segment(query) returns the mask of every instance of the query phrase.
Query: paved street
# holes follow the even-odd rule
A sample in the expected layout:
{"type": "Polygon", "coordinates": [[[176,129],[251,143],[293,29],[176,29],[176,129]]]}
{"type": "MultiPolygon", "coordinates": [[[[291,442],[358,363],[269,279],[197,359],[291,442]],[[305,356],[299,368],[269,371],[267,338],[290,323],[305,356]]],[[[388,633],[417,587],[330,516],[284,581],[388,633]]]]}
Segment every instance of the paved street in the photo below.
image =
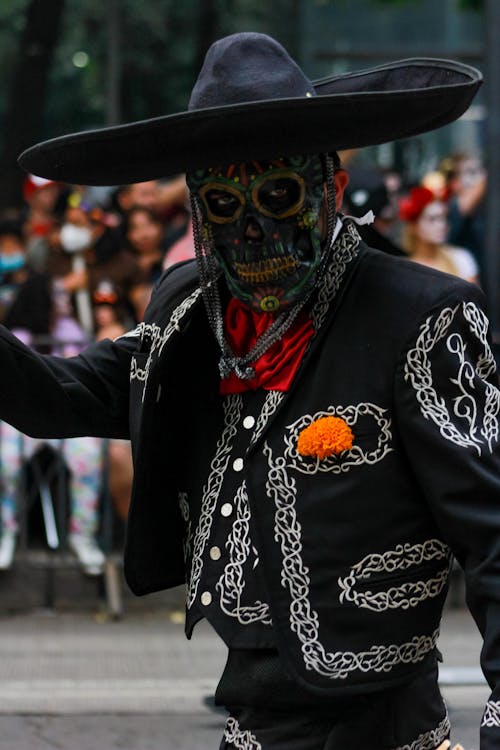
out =
{"type": "MultiPolygon", "coordinates": [[[[182,621],[182,592],[178,590],[164,598],[145,599],[131,604],[123,620],[111,622],[102,610],[86,606],[78,612],[75,607],[62,609],[57,615],[36,611],[0,615],[0,750],[114,750],[216,750],[225,718],[208,708],[205,701],[212,694],[225,659],[224,648],[205,622],[199,625],[191,643],[184,639],[182,621]]],[[[474,682],[481,678],[477,668],[480,641],[468,614],[462,610],[447,610],[440,643],[445,659],[442,672],[443,688],[454,726],[453,740],[462,742],[466,750],[478,747],[477,730],[487,689],[481,685],[455,686],[455,680],[474,682]]]]}

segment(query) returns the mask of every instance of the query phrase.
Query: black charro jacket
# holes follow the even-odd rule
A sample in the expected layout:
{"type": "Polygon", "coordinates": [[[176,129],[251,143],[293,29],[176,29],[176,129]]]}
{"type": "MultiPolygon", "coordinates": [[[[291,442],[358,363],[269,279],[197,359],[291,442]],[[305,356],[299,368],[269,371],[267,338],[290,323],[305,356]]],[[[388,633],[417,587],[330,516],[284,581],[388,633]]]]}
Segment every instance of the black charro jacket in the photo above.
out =
{"type": "MultiPolygon", "coordinates": [[[[251,510],[251,534],[260,556],[277,645],[290,673],[310,691],[324,694],[375,689],[404,681],[433,658],[452,551],[466,572],[468,604],[484,637],[482,665],[493,692],[483,719],[482,749],[500,748],[500,462],[499,438],[500,394],[488,337],[482,292],[467,283],[413,263],[379,253],[361,244],[340,277],[332,273],[339,290],[320,309],[319,326],[290,391],[281,399],[245,456],[244,476],[251,510]],[[296,449],[298,433],[314,419],[330,414],[342,417],[353,428],[353,450],[321,461],[300,456],[296,449]]],[[[208,326],[194,266],[189,263],[167,271],[155,290],[143,324],[128,336],[97,344],[70,361],[40,356],[22,346],[8,331],[1,329],[0,417],[27,433],[43,437],[87,435],[132,438],[134,452],[135,476],[125,561],[127,579],[134,593],[143,594],[184,582],[183,523],[177,494],[186,490],[196,523],[202,511],[200,497],[189,498],[192,477],[207,470],[223,430],[225,417],[218,391],[217,350],[208,326]]]]}

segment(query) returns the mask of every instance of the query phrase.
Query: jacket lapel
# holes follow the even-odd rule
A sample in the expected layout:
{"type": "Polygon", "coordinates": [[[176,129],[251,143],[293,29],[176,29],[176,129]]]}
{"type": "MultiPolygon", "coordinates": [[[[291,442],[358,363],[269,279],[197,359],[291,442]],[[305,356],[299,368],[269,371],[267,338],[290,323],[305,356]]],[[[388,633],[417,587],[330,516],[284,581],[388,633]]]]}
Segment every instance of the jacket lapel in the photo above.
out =
{"type": "Polygon", "coordinates": [[[327,335],[329,335],[337,313],[354,279],[358,268],[366,251],[366,246],[360,242],[359,236],[355,228],[348,224],[339,238],[339,249],[326,269],[318,288],[317,298],[311,310],[311,314],[315,328],[315,332],[301,362],[290,390],[285,393],[278,406],[270,415],[263,430],[248,452],[255,451],[280,413],[301,387],[306,376],[309,363],[327,335]]]}

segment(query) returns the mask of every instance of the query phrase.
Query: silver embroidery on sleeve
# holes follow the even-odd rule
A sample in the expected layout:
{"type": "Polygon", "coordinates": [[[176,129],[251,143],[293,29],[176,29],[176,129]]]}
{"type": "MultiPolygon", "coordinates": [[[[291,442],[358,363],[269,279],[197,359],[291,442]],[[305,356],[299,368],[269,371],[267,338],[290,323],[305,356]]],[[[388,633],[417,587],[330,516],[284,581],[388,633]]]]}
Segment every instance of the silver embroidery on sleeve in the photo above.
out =
{"type": "Polygon", "coordinates": [[[483,353],[478,359],[476,369],[477,373],[482,379],[486,379],[496,371],[496,363],[487,339],[488,324],[488,320],[484,312],[477,307],[474,303],[464,303],[463,308],[464,317],[469,324],[470,330],[483,345],[483,353]]]}
{"type": "Polygon", "coordinates": [[[435,750],[448,736],[451,730],[451,726],[448,713],[435,729],[421,734],[411,743],[393,749],[395,750],[435,750]]]}
{"type": "Polygon", "coordinates": [[[287,459],[288,466],[304,474],[314,474],[318,472],[331,472],[335,474],[349,471],[351,467],[363,464],[372,465],[382,460],[387,454],[393,450],[391,446],[392,440],[391,421],[386,415],[387,410],[370,403],[362,403],[355,405],[343,406],[330,406],[324,411],[318,412],[313,415],[305,415],[287,427],[287,432],[284,438],[286,446],[285,455],[287,459]],[[361,417],[367,416],[373,419],[378,429],[377,444],[373,450],[365,452],[355,439],[352,449],[344,451],[338,455],[327,456],[321,460],[302,456],[297,452],[297,444],[299,433],[317,419],[329,416],[342,417],[355,433],[355,425],[361,417]]]}
{"type": "Polygon", "coordinates": [[[500,701],[488,701],[486,704],[481,725],[482,726],[491,728],[496,727],[500,727],[500,701]]]}
{"type": "Polygon", "coordinates": [[[144,401],[144,396],[146,389],[151,363],[155,355],[160,356],[165,345],[175,331],[180,331],[179,323],[187,312],[193,305],[201,294],[201,289],[197,288],[178,305],[173,311],[166,327],[162,330],[159,326],[154,323],[141,323],[133,333],[141,337],[148,336],[151,340],[151,344],[147,360],[144,368],[138,368],[136,358],[132,356],[131,365],[130,379],[137,379],[144,383],[142,398],[144,401]]]}
{"type": "Polygon", "coordinates": [[[223,403],[224,413],[224,427],[221,437],[217,443],[216,454],[211,463],[209,477],[203,489],[200,517],[194,537],[193,548],[193,555],[190,578],[187,590],[187,606],[191,607],[195,598],[203,566],[203,554],[211,530],[214,512],[219,496],[232,448],[232,443],[237,431],[237,425],[239,421],[242,408],[242,397],[238,393],[226,396],[223,403]]]}
{"type": "MultiPolygon", "coordinates": [[[[406,609],[417,606],[420,602],[438,595],[445,588],[449,573],[450,550],[440,539],[431,539],[419,544],[399,544],[395,549],[382,553],[369,554],[351,568],[348,576],[337,579],[341,591],[339,599],[342,603],[353,602],[356,606],[378,612],[399,608],[406,609]],[[447,567],[435,573],[434,577],[423,580],[404,582],[381,591],[361,591],[355,589],[357,584],[371,579],[374,574],[385,573],[390,575],[399,571],[406,571],[432,561],[447,561],[447,567]]],[[[391,584],[385,578],[384,583],[391,584]]],[[[377,586],[377,582],[373,581],[373,586],[377,586]]]]}
{"type": "Polygon", "coordinates": [[[296,511],[296,481],[288,475],[286,457],[273,458],[271,449],[266,441],[263,452],[267,457],[269,466],[268,479],[266,484],[268,496],[274,501],[276,507],[275,520],[275,539],[281,545],[282,559],[282,584],[290,594],[290,628],[300,641],[305,667],[331,679],[345,679],[352,671],[370,672],[388,672],[396,665],[420,662],[435,646],[439,633],[438,628],[431,635],[418,635],[403,644],[373,645],[365,652],[327,652],[319,639],[319,620],[317,612],[312,608],[309,598],[310,582],[309,571],[302,558],[301,528],[296,511]]]}
{"type": "Polygon", "coordinates": [[[429,316],[422,326],[414,347],[408,351],[405,367],[405,379],[412,384],[423,417],[435,423],[443,437],[461,447],[474,449],[480,456],[484,447],[491,452],[499,436],[500,389],[483,379],[491,376],[496,370],[495,361],[487,340],[488,320],[482,311],[472,302],[464,303],[445,308],[436,316],[429,316]],[[449,404],[437,393],[433,378],[432,354],[439,342],[445,339],[446,347],[456,362],[456,372],[449,382],[456,392],[449,404]],[[466,340],[458,333],[449,330],[452,323],[459,314],[463,315],[472,336],[481,342],[483,351],[474,363],[467,358],[469,350],[466,340]],[[478,378],[482,387],[478,388],[478,378]],[[485,397],[482,401],[483,389],[485,397]]]}
{"type": "Polygon", "coordinates": [[[225,614],[236,618],[240,624],[246,625],[259,621],[270,626],[272,622],[269,612],[269,604],[257,600],[253,605],[242,605],[242,596],[245,588],[244,567],[252,550],[250,535],[250,511],[245,480],[238,490],[235,498],[236,512],[236,517],[226,544],[229,560],[222,575],[216,585],[216,589],[220,595],[220,607],[225,614]]]}
{"type": "Polygon", "coordinates": [[[242,730],[237,719],[231,716],[227,719],[224,731],[224,738],[227,743],[231,743],[237,750],[262,750],[262,746],[260,742],[258,742],[254,734],[249,730],[242,730]]]}
{"type": "Polygon", "coordinates": [[[137,380],[145,383],[147,379],[148,373],[149,368],[139,368],[136,357],[132,356],[131,360],[130,373],[130,380],[137,380]]]}

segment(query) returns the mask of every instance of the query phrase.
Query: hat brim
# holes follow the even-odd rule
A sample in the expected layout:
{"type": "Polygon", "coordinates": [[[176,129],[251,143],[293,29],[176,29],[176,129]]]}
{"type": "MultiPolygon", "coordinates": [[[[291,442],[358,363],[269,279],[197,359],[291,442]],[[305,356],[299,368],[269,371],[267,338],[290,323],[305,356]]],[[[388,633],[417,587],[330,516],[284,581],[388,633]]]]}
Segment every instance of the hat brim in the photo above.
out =
{"type": "Polygon", "coordinates": [[[20,154],[19,163],[28,172],[57,181],[86,185],[118,185],[155,179],[220,164],[306,153],[320,153],[369,146],[412,136],[441,127],[455,120],[465,112],[482,82],[482,74],[471,66],[447,60],[415,58],[314,82],[316,96],[287,99],[266,100],[195,110],[102,129],[66,135],[37,144],[20,154]]]}

